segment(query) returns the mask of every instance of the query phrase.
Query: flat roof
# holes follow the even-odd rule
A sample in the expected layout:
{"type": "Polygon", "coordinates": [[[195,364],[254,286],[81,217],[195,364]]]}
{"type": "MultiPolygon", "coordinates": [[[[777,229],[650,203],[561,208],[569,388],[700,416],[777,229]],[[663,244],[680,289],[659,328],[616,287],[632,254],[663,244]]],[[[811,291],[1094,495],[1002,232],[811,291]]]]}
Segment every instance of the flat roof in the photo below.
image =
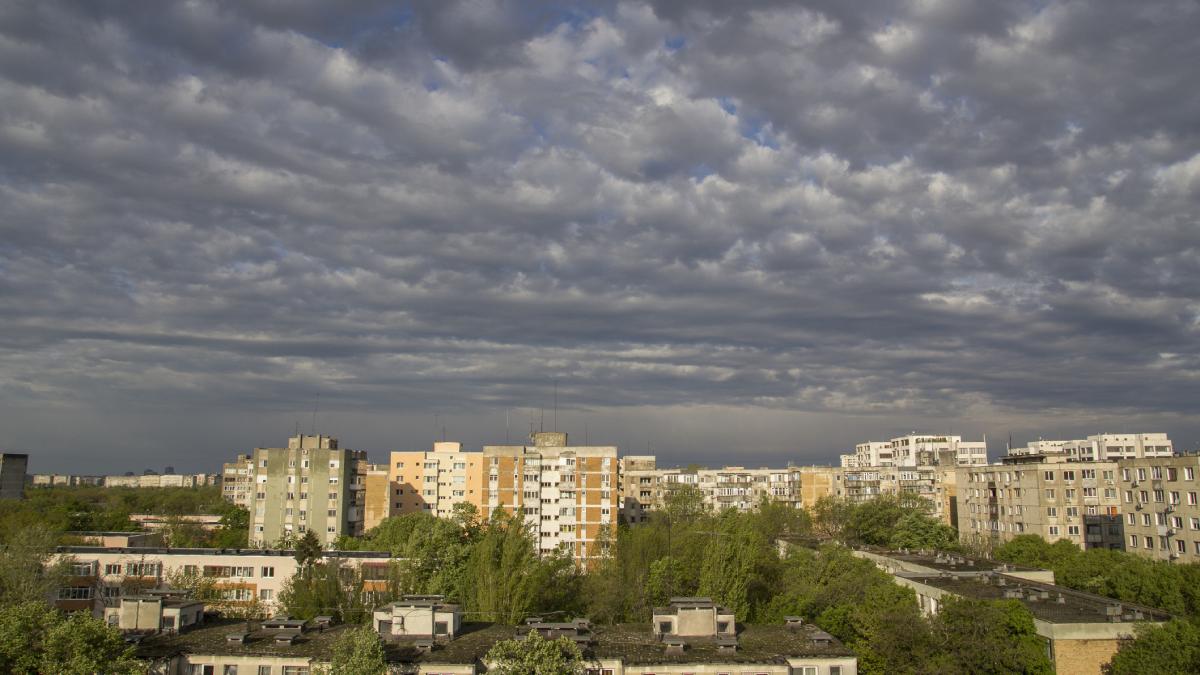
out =
{"type": "Polygon", "coordinates": [[[1051,623],[1124,623],[1136,621],[1168,621],[1172,616],[1160,609],[1125,602],[1089,593],[1074,590],[1051,584],[1029,581],[992,574],[976,576],[956,576],[951,574],[927,575],[901,574],[899,577],[927,585],[965,597],[986,600],[1004,600],[1006,591],[1022,590],[1020,597],[1012,598],[1020,601],[1037,619],[1051,623]],[[1121,612],[1117,622],[1110,621],[1107,608],[1121,606],[1121,612]],[[1142,613],[1142,619],[1124,617],[1136,612],[1142,613]],[[1049,596],[1045,598],[1039,597],[1043,591],[1049,596]],[[1037,599],[1029,598],[1031,590],[1037,599]],[[1061,594],[1063,602],[1056,602],[1061,594]],[[1004,580],[1004,585],[999,585],[1000,578],[1004,580]]]}
{"type": "MultiPolygon", "coordinates": [[[[122,553],[134,555],[212,555],[294,557],[296,550],[284,549],[228,549],[206,548],[175,548],[156,546],[151,547],[77,546],[58,546],[55,551],[59,553],[122,553]]],[[[391,553],[382,551],[346,551],[330,550],[321,552],[322,558],[359,558],[386,561],[392,559],[391,553]]],[[[105,534],[119,535],[140,534],[158,534],[147,532],[113,532],[105,534]]]]}
{"type": "MultiPolygon", "coordinates": [[[[715,663],[785,663],[788,658],[807,657],[852,657],[853,652],[837,641],[822,645],[812,641],[823,633],[813,625],[793,629],[780,625],[743,625],[738,634],[737,652],[719,652],[715,639],[684,638],[688,646],[682,654],[666,655],[664,644],[651,633],[648,625],[639,623],[596,627],[591,632],[595,642],[583,646],[585,658],[606,659],[621,658],[628,664],[715,663]]],[[[225,636],[244,632],[248,622],[223,618],[177,634],[164,634],[147,637],[137,648],[141,658],[162,658],[179,654],[246,655],[327,659],[334,643],[347,625],[334,626],[323,631],[310,630],[299,635],[294,644],[277,644],[273,638],[284,631],[261,629],[261,622],[250,622],[249,638],[242,644],[229,642],[225,636]]],[[[432,652],[423,653],[416,648],[415,641],[389,640],[384,642],[386,660],[394,663],[467,664],[481,660],[496,642],[517,637],[518,626],[466,622],[451,642],[438,642],[432,652]]]]}
{"type": "Polygon", "coordinates": [[[896,560],[923,566],[942,571],[966,573],[992,571],[1039,571],[1039,568],[1028,567],[991,560],[970,558],[962,554],[950,553],[930,553],[897,551],[867,547],[862,547],[861,551],[896,560]]]}

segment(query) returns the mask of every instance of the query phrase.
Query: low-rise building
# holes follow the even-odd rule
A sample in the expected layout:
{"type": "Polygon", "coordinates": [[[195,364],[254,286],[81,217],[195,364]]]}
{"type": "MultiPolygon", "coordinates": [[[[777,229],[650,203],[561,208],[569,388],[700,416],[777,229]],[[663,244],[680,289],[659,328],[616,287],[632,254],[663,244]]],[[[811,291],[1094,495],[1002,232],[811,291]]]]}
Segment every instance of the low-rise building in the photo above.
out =
{"type": "MultiPolygon", "coordinates": [[[[215,609],[258,607],[262,613],[274,612],[283,585],[299,568],[292,550],[240,550],[139,547],[121,547],[121,542],[107,538],[99,546],[66,546],[58,548],[54,560],[67,559],[72,567],[70,576],[60,591],[57,605],[67,611],[92,610],[99,616],[105,608],[119,605],[122,598],[175,589],[190,577],[199,577],[211,582],[220,597],[212,603],[215,609]]],[[[386,579],[386,573],[368,574],[373,567],[384,572],[391,563],[390,554],[383,552],[357,551],[325,551],[322,560],[326,562],[338,562],[354,569],[362,568],[365,579],[386,579]]],[[[368,583],[368,591],[377,590],[381,582],[368,583]]]]}
{"type": "MultiPolygon", "coordinates": [[[[521,626],[463,622],[457,631],[431,637],[426,634],[396,635],[396,623],[376,623],[394,633],[382,643],[390,672],[460,675],[474,675],[488,671],[487,653],[497,642],[536,635],[549,639],[565,637],[581,647],[586,675],[706,674],[799,675],[857,675],[857,663],[854,653],[824,631],[793,616],[785,623],[770,625],[739,625],[731,621],[732,630],[722,634],[715,633],[715,621],[705,623],[712,631],[700,629],[701,620],[686,623],[697,628],[685,634],[664,634],[644,624],[594,626],[582,619],[552,623],[533,616],[521,626]]],[[[327,663],[333,645],[346,628],[338,626],[317,630],[305,621],[219,622],[177,635],[156,635],[138,645],[138,656],[151,662],[151,673],[192,673],[269,672],[275,675],[309,675],[327,663]]]]}
{"type": "Polygon", "coordinates": [[[405,595],[399,600],[374,610],[373,615],[373,627],[384,640],[394,640],[424,638],[432,640],[454,640],[461,630],[463,613],[460,606],[446,601],[445,596],[435,595],[405,595]]]}
{"type": "Polygon", "coordinates": [[[1154,559],[1191,563],[1200,563],[1200,455],[1188,454],[1169,457],[1147,457],[1121,460],[1117,463],[1119,476],[1126,551],[1154,559]]]}
{"type": "MultiPolygon", "coordinates": [[[[984,569],[982,562],[957,559],[953,567],[928,561],[907,561],[900,568],[875,560],[879,566],[893,576],[896,583],[914,590],[922,610],[928,614],[936,614],[947,597],[962,597],[983,600],[1017,600],[1033,615],[1036,633],[1045,641],[1047,652],[1058,675],[1100,675],[1121,644],[1133,638],[1136,627],[1145,624],[1160,624],[1171,619],[1167,613],[1154,608],[1126,603],[1036,580],[1020,574],[1021,570],[1005,568],[984,569]],[[902,567],[913,563],[936,567],[936,572],[908,571],[902,567]]],[[[881,558],[893,558],[893,554],[877,555],[881,558]]]]}
{"type": "Polygon", "coordinates": [[[146,595],[122,597],[117,605],[104,608],[103,617],[107,624],[124,632],[147,633],[173,633],[188,630],[202,625],[204,620],[204,604],[198,601],[175,597],[146,595]]]}

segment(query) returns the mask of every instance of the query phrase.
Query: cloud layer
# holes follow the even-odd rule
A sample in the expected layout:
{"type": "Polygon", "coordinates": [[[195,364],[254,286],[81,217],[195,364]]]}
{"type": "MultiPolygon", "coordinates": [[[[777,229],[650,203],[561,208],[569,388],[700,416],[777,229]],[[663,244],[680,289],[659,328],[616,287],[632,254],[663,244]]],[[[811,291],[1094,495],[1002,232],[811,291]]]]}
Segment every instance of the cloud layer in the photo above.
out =
{"type": "MultiPolygon", "coordinates": [[[[555,379],[562,408],[606,420],[611,432],[652,410],[719,410],[749,420],[767,410],[826,420],[820,448],[793,429],[746,440],[766,459],[827,456],[873,433],[932,424],[1038,430],[1044,419],[1074,419],[1114,426],[1164,420],[1186,446],[1200,434],[1200,170],[1200,12],[1194,2],[983,2],[916,0],[906,3],[776,2],[530,3],[499,0],[346,3],[194,0],[132,7],[116,2],[11,2],[0,8],[0,441],[65,463],[94,448],[157,447],[177,464],[277,441],[290,430],[244,420],[293,418],[314,404],[360,421],[338,431],[349,444],[394,447],[426,442],[429,429],[385,422],[454,413],[468,438],[498,440],[464,420],[547,403],[555,379]],[[213,440],[177,438],[147,419],[195,414],[239,430],[213,440]],[[121,440],[105,423],[154,437],[121,440]],[[63,412],[56,429],[30,410],[63,412]],[[355,428],[378,428],[355,444],[355,428]]],[[[719,453],[729,439],[665,434],[664,453],[719,453]]]]}

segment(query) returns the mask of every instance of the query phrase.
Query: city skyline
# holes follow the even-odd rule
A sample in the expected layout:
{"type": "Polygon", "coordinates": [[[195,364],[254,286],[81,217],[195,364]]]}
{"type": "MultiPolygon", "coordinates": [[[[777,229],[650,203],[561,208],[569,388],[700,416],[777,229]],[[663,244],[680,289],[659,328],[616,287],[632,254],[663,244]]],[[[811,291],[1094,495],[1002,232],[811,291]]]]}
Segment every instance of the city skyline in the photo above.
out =
{"type": "Polygon", "coordinates": [[[30,454],[31,472],[105,473],[102,467],[211,470],[235,455],[311,429],[370,453],[425,449],[443,434],[472,448],[527,436],[530,418],[557,411],[557,429],[671,463],[768,465],[833,463],[857,443],[915,431],[987,438],[993,460],[1008,441],[1164,430],[1182,451],[1200,449],[1200,130],[1200,95],[1193,85],[1198,11],[1194,3],[841,3],[583,2],[363,2],[345,6],[201,0],[133,9],[110,3],[17,3],[0,14],[0,450],[30,454]]]}

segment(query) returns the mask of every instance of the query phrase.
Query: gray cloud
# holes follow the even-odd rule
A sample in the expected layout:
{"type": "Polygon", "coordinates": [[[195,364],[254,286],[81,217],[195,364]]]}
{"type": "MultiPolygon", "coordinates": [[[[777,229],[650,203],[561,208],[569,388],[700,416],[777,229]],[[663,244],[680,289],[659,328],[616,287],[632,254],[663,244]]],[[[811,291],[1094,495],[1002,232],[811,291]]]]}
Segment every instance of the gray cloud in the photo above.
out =
{"type": "Polygon", "coordinates": [[[16,2],[0,9],[0,444],[36,453],[35,468],[104,467],[95,444],[120,460],[211,466],[220,456],[282,438],[320,395],[327,420],[349,444],[379,450],[427,443],[432,414],[446,415],[467,442],[494,442],[502,410],[538,408],[557,379],[563,415],[598,438],[654,447],[668,459],[720,461],[724,452],[763,462],[827,460],[855,441],[918,428],[1045,435],[1159,424],[1188,447],[1200,440],[1200,222],[1200,105],[1191,66],[1200,54],[1200,17],[1193,3],[837,3],[526,3],[500,1],[356,3],[331,12],[325,3],[225,2],[160,3],[133,11],[121,3],[16,2]]]}

